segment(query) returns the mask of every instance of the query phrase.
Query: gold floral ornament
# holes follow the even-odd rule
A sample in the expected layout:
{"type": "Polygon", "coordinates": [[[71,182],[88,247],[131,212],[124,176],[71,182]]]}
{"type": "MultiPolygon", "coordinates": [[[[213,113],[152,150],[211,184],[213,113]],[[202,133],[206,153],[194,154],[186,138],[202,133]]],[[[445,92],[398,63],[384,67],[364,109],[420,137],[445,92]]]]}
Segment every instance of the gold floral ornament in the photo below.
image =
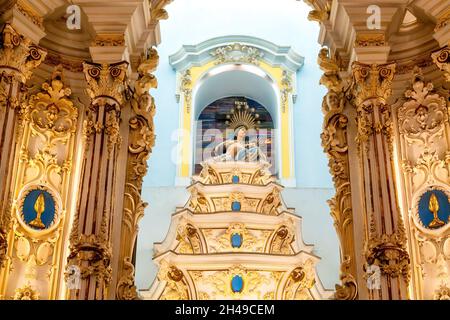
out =
{"type": "Polygon", "coordinates": [[[70,254],[68,258],[68,267],[72,264],[79,266],[81,273],[81,278],[85,279],[93,275],[97,276],[97,278],[104,280],[107,285],[111,281],[112,271],[110,263],[111,257],[111,250],[108,245],[102,237],[103,236],[89,235],[82,234],[78,238],[76,242],[72,242],[71,246],[70,254]]]}
{"type": "Polygon", "coordinates": [[[166,283],[164,290],[159,299],[162,300],[186,300],[190,299],[189,290],[186,281],[185,277],[182,271],[175,266],[171,265],[163,259],[160,266],[160,270],[158,274],[158,279],[161,281],[165,281],[166,283]]]}
{"type": "Polygon", "coordinates": [[[270,284],[271,282],[268,277],[259,271],[249,270],[246,269],[240,265],[230,267],[227,271],[218,271],[204,278],[204,282],[210,284],[214,287],[213,297],[219,297],[237,299],[250,296],[256,296],[258,300],[263,298],[261,290],[265,284],[270,284]],[[232,279],[237,276],[242,278],[242,286],[240,291],[234,291],[232,285],[232,279]]]}
{"type": "Polygon", "coordinates": [[[168,19],[168,12],[163,8],[174,0],[161,0],[159,1],[151,1],[150,4],[150,11],[152,23],[156,23],[160,20],[164,20],[168,19]]]}
{"type": "Polygon", "coordinates": [[[435,300],[450,300],[450,288],[444,284],[441,284],[441,285],[437,291],[436,289],[436,291],[433,298],[435,300]]]}
{"type": "Polygon", "coordinates": [[[29,103],[29,117],[33,126],[37,129],[52,132],[51,136],[61,136],[67,133],[74,133],[76,129],[78,114],[77,109],[69,98],[71,94],[71,89],[64,86],[63,77],[63,69],[60,64],[54,69],[49,82],[43,82],[41,92],[31,96],[29,103]]]}
{"type": "Polygon", "coordinates": [[[28,284],[21,288],[17,288],[15,291],[15,295],[13,297],[14,300],[39,300],[39,294],[36,290],[32,288],[30,284],[28,284]]]}
{"type": "Polygon", "coordinates": [[[318,1],[314,0],[303,0],[314,9],[309,12],[308,16],[308,20],[313,21],[315,21],[321,23],[329,19],[329,17],[331,9],[331,1],[326,1],[324,7],[322,8],[319,7],[318,1]]]}
{"type": "Polygon", "coordinates": [[[283,298],[287,300],[312,300],[311,295],[308,290],[313,287],[315,283],[314,263],[310,258],[304,262],[304,264],[293,269],[290,274],[287,280],[283,294],[283,298]]]}
{"type": "Polygon", "coordinates": [[[365,252],[366,260],[368,265],[376,265],[380,267],[382,273],[391,277],[396,277],[403,276],[404,281],[408,284],[410,277],[410,259],[406,247],[404,236],[400,236],[394,233],[390,235],[384,234],[380,237],[373,237],[365,244],[365,252]]]}
{"type": "Polygon", "coordinates": [[[239,43],[234,43],[214,49],[211,54],[216,60],[215,64],[234,63],[247,63],[257,65],[264,55],[260,50],[254,47],[239,43]]]}

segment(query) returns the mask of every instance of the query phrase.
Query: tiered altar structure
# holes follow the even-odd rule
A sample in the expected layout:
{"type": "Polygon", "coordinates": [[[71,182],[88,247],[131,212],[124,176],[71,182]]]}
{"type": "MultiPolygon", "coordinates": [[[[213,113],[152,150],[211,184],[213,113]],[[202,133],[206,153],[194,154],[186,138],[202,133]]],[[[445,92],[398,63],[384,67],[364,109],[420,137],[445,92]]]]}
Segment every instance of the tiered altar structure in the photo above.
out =
{"type": "Polygon", "coordinates": [[[321,259],[313,253],[313,246],[303,243],[301,231],[301,217],[295,214],[293,209],[287,208],[281,196],[282,186],[277,183],[268,169],[269,163],[262,161],[249,162],[241,161],[219,161],[212,159],[202,164],[203,168],[199,176],[194,176],[192,183],[188,188],[191,195],[186,205],[173,214],[170,228],[164,241],[154,245],[154,261],[159,267],[159,272],[151,288],[141,292],[145,299],[301,299],[326,299],[331,297],[332,291],[324,290],[315,270],[316,263],[321,259]]]}

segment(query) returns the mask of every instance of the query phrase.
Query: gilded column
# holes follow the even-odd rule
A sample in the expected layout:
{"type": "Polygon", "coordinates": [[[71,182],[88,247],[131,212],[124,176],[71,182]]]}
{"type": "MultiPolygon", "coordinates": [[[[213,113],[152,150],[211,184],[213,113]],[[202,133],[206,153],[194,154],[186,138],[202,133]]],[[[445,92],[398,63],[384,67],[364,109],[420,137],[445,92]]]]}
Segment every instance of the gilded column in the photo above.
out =
{"type": "Polygon", "coordinates": [[[358,130],[356,139],[357,143],[361,170],[364,217],[365,243],[364,255],[366,260],[366,269],[369,277],[375,275],[380,272],[380,285],[378,286],[374,278],[374,285],[368,285],[369,299],[408,299],[407,290],[410,274],[409,256],[406,247],[406,234],[402,219],[399,211],[393,165],[393,133],[391,113],[391,106],[386,102],[391,94],[391,86],[395,71],[396,64],[370,65],[355,62],[352,66],[353,78],[353,102],[356,108],[358,130]]]}
{"type": "Polygon", "coordinates": [[[350,172],[348,148],[348,118],[344,111],[345,108],[348,103],[345,95],[345,91],[348,86],[339,74],[339,68],[335,60],[329,57],[328,49],[323,48],[320,52],[318,59],[318,63],[324,74],[321,79],[321,84],[327,87],[328,91],[327,95],[323,98],[322,110],[324,114],[323,131],[321,136],[324,152],[328,155],[330,172],[332,176],[336,192],[335,196],[329,200],[329,204],[337,233],[340,241],[341,265],[341,285],[336,285],[335,299],[342,300],[352,300],[357,297],[356,264],[354,242],[353,219],[350,177],[350,172]]]}
{"type": "Polygon", "coordinates": [[[127,170],[125,190],[123,201],[124,206],[122,220],[120,248],[119,256],[118,281],[116,291],[116,298],[122,300],[131,300],[138,299],[138,295],[135,287],[133,253],[134,253],[136,240],[138,233],[138,223],[144,214],[144,210],[147,204],[142,201],[141,195],[143,178],[147,171],[147,162],[153,147],[155,140],[153,119],[155,112],[154,98],[150,95],[149,90],[157,87],[157,81],[154,75],[152,75],[158,65],[159,57],[155,49],[150,49],[147,58],[139,65],[138,70],[139,77],[135,83],[133,95],[130,101],[132,111],[132,115],[129,121],[129,136],[127,170]]]}
{"type": "Polygon", "coordinates": [[[21,124],[25,107],[23,104],[27,91],[25,84],[27,80],[31,77],[33,70],[39,66],[46,56],[46,52],[42,49],[32,44],[31,40],[17,33],[10,24],[5,24],[2,31],[0,53],[0,268],[4,264],[7,252],[7,235],[10,223],[12,195],[12,183],[14,180],[14,165],[16,157],[16,146],[21,130],[21,124]]]}
{"type": "Polygon", "coordinates": [[[87,92],[92,100],[84,124],[83,132],[85,147],[85,151],[81,173],[81,179],[77,209],[70,238],[70,253],[68,259],[68,268],[79,268],[81,279],[80,289],[70,289],[70,299],[89,300],[106,298],[108,286],[111,280],[111,233],[112,223],[115,213],[115,194],[117,170],[117,161],[121,139],[119,132],[119,126],[121,110],[124,102],[125,82],[128,62],[122,62],[114,64],[104,64],[84,63],[84,72],[88,86],[87,92]]]}

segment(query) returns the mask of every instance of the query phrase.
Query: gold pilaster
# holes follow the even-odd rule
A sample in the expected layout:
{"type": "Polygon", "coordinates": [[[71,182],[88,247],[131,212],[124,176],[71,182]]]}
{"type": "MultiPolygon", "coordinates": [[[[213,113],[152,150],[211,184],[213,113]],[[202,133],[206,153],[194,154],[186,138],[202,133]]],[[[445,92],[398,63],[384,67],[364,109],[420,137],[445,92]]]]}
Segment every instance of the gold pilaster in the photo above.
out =
{"type": "Polygon", "coordinates": [[[391,107],[387,101],[392,92],[391,87],[396,65],[392,63],[382,65],[374,64],[370,65],[354,62],[352,67],[353,77],[352,95],[357,114],[357,133],[356,140],[358,144],[363,190],[363,206],[367,230],[365,230],[365,247],[366,269],[374,265],[380,268],[382,277],[380,288],[369,289],[369,299],[406,299],[410,272],[409,257],[406,247],[406,234],[402,218],[399,212],[393,164],[393,132],[391,112],[391,107]]]}
{"type": "Polygon", "coordinates": [[[107,289],[111,279],[111,236],[111,224],[115,215],[115,195],[117,168],[117,158],[122,138],[119,131],[119,126],[121,111],[125,98],[125,82],[128,62],[121,62],[114,64],[102,64],[84,63],[84,72],[88,86],[87,92],[91,99],[91,103],[83,129],[85,148],[82,170],[78,204],[70,238],[70,253],[68,259],[68,268],[74,265],[81,269],[81,288],[77,290],[71,290],[70,299],[105,299],[107,295],[107,289]]]}
{"type": "Polygon", "coordinates": [[[0,267],[4,264],[7,253],[7,235],[10,223],[12,198],[11,191],[14,175],[13,165],[16,158],[16,146],[21,130],[21,123],[23,119],[23,102],[25,98],[27,89],[25,85],[26,81],[30,78],[34,69],[39,66],[46,56],[46,52],[42,49],[32,44],[31,40],[17,33],[10,24],[5,24],[2,32],[0,54],[0,136],[3,137],[0,141],[0,243],[0,267]]]}

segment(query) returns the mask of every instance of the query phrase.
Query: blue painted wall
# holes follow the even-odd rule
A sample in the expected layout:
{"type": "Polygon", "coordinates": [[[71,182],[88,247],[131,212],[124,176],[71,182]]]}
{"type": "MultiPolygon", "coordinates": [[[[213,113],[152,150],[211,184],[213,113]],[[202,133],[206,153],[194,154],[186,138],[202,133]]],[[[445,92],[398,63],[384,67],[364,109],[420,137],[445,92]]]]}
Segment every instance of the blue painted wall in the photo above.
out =
{"type": "Polygon", "coordinates": [[[176,75],[169,64],[169,56],[177,51],[185,44],[194,45],[214,37],[229,35],[245,35],[258,37],[283,46],[290,46],[301,55],[305,57],[305,64],[298,74],[298,98],[294,107],[295,147],[295,158],[297,187],[284,190],[284,197],[289,207],[294,207],[303,218],[304,242],[315,244],[317,254],[323,258],[318,267],[320,276],[326,287],[331,288],[338,282],[339,264],[339,249],[338,242],[326,202],[334,193],[331,178],[328,172],[327,160],[320,145],[320,136],[322,124],[321,102],[326,90],[318,84],[322,73],[316,63],[318,51],[320,47],[317,43],[319,28],[317,24],[306,20],[310,8],[302,2],[293,0],[177,0],[167,6],[170,19],[161,22],[161,32],[162,42],[158,49],[160,57],[160,64],[156,73],[159,84],[158,90],[153,92],[157,108],[155,119],[156,135],[156,143],[149,161],[149,173],[144,180],[144,200],[150,203],[141,222],[138,242],[136,280],[139,288],[149,288],[157,271],[151,260],[153,242],[163,241],[168,229],[170,218],[176,207],[184,205],[188,196],[184,188],[174,187],[176,165],[171,160],[177,142],[173,135],[179,124],[178,105],[175,99],[176,75]]]}

